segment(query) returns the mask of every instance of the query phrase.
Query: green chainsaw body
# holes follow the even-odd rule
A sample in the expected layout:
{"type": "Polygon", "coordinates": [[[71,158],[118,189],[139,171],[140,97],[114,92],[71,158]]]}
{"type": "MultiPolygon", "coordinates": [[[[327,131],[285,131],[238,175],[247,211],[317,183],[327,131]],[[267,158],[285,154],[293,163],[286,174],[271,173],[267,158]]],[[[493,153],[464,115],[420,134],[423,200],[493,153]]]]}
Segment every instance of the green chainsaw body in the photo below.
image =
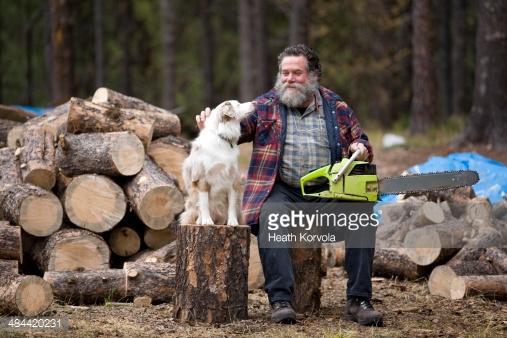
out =
{"type": "Polygon", "coordinates": [[[375,166],[363,161],[352,161],[341,177],[334,183],[333,178],[340,170],[344,166],[350,161],[345,158],[339,162],[322,167],[311,172],[304,176],[300,179],[301,189],[303,196],[311,196],[323,198],[328,198],[353,201],[367,201],[374,202],[378,200],[379,190],[378,179],[376,175],[375,166]],[[322,191],[309,193],[305,191],[305,185],[310,182],[316,180],[322,181],[323,179],[327,179],[327,183],[322,191]]]}

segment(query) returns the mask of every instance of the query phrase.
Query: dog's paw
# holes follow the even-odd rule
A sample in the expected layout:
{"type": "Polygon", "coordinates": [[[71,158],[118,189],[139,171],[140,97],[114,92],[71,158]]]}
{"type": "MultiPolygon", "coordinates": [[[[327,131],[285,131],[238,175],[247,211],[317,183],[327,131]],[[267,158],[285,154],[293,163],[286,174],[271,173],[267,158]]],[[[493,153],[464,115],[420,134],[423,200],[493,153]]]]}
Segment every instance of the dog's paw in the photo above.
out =
{"type": "Polygon", "coordinates": [[[204,217],[200,219],[197,221],[201,221],[197,224],[204,225],[214,225],[214,223],[211,217],[204,217]]]}
{"type": "Polygon", "coordinates": [[[230,226],[235,226],[239,225],[239,223],[237,219],[235,218],[231,218],[233,219],[228,219],[227,225],[230,226]]]}

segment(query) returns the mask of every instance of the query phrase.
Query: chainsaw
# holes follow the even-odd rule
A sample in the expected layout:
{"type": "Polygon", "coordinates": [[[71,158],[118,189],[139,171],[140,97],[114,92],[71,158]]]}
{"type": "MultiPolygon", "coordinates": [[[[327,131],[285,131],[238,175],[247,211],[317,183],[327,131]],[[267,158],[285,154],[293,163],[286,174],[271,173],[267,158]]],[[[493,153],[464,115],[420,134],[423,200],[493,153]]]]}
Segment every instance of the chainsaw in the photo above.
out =
{"type": "Polygon", "coordinates": [[[355,160],[361,151],[357,150],[349,159],[345,158],[339,162],[322,167],[307,174],[300,179],[301,188],[303,196],[308,196],[353,201],[364,201],[373,202],[378,201],[380,196],[391,194],[420,193],[457,188],[472,185],[479,181],[479,176],[477,172],[468,170],[458,171],[452,171],[418,174],[393,177],[377,178],[375,165],[362,161],[355,160]]]}

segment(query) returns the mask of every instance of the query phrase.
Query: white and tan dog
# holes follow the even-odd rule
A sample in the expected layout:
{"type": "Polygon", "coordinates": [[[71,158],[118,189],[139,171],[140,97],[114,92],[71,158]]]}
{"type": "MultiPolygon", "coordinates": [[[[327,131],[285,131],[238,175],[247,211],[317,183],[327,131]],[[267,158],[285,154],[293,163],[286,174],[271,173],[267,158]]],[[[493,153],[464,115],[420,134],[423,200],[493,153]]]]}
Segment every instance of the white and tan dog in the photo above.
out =
{"type": "Polygon", "coordinates": [[[231,100],[219,104],[206,119],[204,126],[199,135],[192,143],[192,148],[189,156],[183,163],[182,175],[188,195],[185,205],[185,209],[180,218],[181,224],[195,224],[208,225],[217,224],[238,225],[241,219],[240,173],[238,167],[239,148],[237,144],[240,134],[240,120],[255,110],[254,103],[250,102],[241,104],[237,101],[231,100]]]}

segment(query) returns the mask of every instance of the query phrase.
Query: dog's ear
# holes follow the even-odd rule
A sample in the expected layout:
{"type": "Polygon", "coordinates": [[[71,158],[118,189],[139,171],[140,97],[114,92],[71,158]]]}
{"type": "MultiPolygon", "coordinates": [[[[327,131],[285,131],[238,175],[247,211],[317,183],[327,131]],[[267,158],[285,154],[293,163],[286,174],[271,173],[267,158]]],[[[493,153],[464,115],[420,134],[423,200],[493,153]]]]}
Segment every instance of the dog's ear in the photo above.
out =
{"type": "Polygon", "coordinates": [[[225,102],[221,108],[221,117],[222,121],[228,121],[234,118],[234,110],[233,105],[229,102],[225,102]]]}

